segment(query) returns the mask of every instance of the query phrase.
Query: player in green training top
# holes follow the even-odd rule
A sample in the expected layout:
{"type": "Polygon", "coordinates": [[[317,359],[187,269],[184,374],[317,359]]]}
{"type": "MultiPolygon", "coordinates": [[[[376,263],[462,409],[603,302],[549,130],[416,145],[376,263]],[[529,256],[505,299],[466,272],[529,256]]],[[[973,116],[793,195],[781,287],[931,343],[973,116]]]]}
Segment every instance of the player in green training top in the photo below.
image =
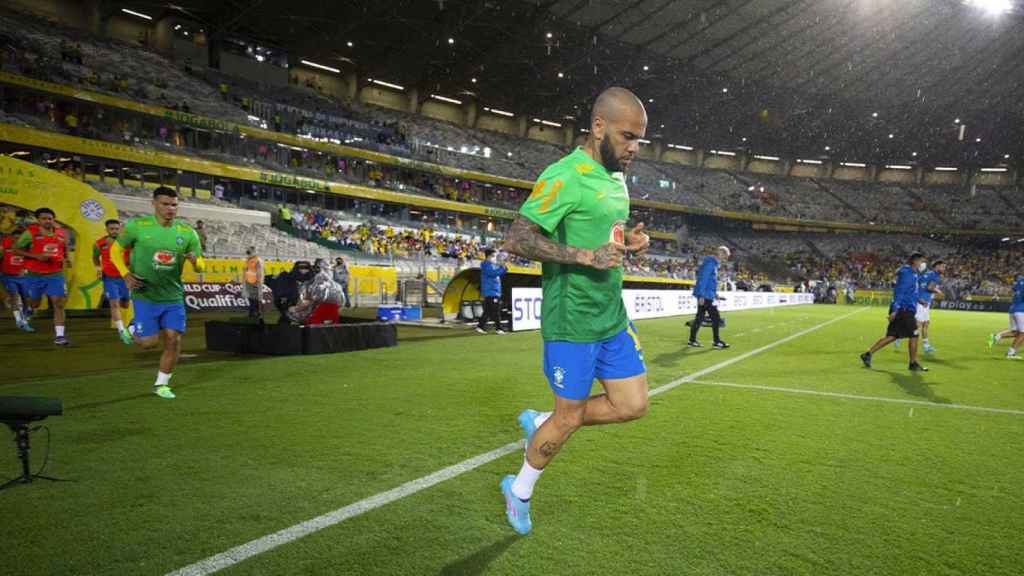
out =
{"type": "Polygon", "coordinates": [[[521,535],[530,532],[529,499],[541,472],[567,440],[579,427],[629,421],[643,416],[647,411],[648,387],[641,347],[634,327],[627,317],[622,298],[622,260],[627,252],[642,252],[650,243],[641,223],[627,233],[624,227],[629,214],[629,198],[623,174],[639,150],[639,140],[646,134],[647,116],[641,101],[629,90],[612,87],[600,94],[592,109],[590,134],[585,144],[543,171],[506,236],[505,251],[543,262],[542,336],[544,341],[544,371],[554,395],[554,413],[525,410],[517,418],[527,437],[525,460],[518,475],[507,475],[501,482],[509,524],[521,535]],[[605,392],[591,397],[590,392],[595,378],[600,382],[605,392]]]}
{"type": "Polygon", "coordinates": [[[185,260],[189,260],[197,271],[201,272],[204,266],[200,242],[196,231],[188,224],[176,218],[178,207],[177,193],[172,188],[160,187],[153,192],[154,215],[137,217],[129,220],[111,249],[110,260],[118,269],[131,291],[134,314],[129,330],[138,344],[147,349],[158,347],[161,333],[164,338],[164,346],[154,390],[159,397],[171,399],[175,397],[169,386],[171,376],[180,354],[180,339],[186,328],[184,293],[181,277],[185,260]],[[124,265],[123,251],[130,248],[129,266],[124,265]]]}

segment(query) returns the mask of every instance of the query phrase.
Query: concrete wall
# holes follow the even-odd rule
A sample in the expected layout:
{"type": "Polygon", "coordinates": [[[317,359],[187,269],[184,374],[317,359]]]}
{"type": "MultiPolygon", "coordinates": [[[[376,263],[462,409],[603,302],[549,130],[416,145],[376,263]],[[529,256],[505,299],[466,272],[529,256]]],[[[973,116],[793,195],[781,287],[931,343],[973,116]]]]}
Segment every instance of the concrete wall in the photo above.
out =
{"type": "Polygon", "coordinates": [[[961,184],[962,175],[959,171],[953,172],[930,171],[924,173],[924,184],[927,185],[938,184],[957,185],[961,184]]]}
{"type": "Polygon", "coordinates": [[[321,72],[301,66],[293,66],[288,72],[289,77],[297,77],[299,87],[305,87],[307,79],[312,79],[314,86],[320,86],[324,94],[337,98],[347,98],[347,85],[340,75],[329,72],[321,72]]]}
{"type": "Polygon", "coordinates": [[[465,113],[461,106],[432,99],[428,99],[423,102],[420,113],[424,116],[444,121],[450,122],[459,126],[465,126],[465,113]]]}
{"type": "Polygon", "coordinates": [[[401,111],[408,112],[408,99],[405,93],[370,84],[362,88],[359,95],[359,101],[364,103],[401,111]]]}
{"type": "Polygon", "coordinates": [[[724,156],[712,154],[709,154],[705,157],[704,166],[711,169],[732,170],[737,170],[739,166],[739,162],[737,157],[724,156]]]}
{"type": "Polygon", "coordinates": [[[867,168],[861,168],[841,166],[837,165],[833,173],[833,178],[837,180],[866,180],[867,174],[867,168]]]}
{"type": "Polygon", "coordinates": [[[562,128],[548,127],[541,125],[535,124],[530,126],[527,132],[527,137],[536,140],[551,143],[560,146],[564,146],[564,132],[562,128]]]}
{"type": "Polygon", "coordinates": [[[517,136],[517,123],[515,118],[506,117],[489,113],[481,110],[477,122],[477,129],[489,130],[515,136],[517,136]]]}
{"type": "Polygon", "coordinates": [[[818,165],[797,163],[793,163],[791,168],[790,175],[808,178],[815,178],[821,176],[824,169],[824,165],[818,165]]]}
{"type": "Polygon", "coordinates": [[[751,161],[748,165],[747,171],[754,173],[765,174],[778,175],[781,169],[782,163],[755,159],[751,161]]]}
{"type": "MultiPolygon", "coordinates": [[[[287,86],[290,70],[265,63],[261,63],[247,57],[227,52],[222,52],[220,59],[221,72],[245,78],[249,80],[267,85],[280,86],[287,86]]],[[[192,62],[196,62],[195,57],[192,62]]]]}
{"type": "Polygon", "coordinates": [[[911,170],[887,169],[883,168],[879,170],[878,179],[881,182],[890,182],[911,185],[915,185],[915,171],[911,170]]]}
{"type": "Polygon", "coordinates": [[[107,32],[110,38],[134,45],[140,45],[149,46],[150,41],[153,30],[152,23],[133,16],[123,15],[119,13],[115,13],[108,21],[106,26],[107,32]]]}
{"type": "Polygon", "coordinates": [[[5,0],[5,5],[16,10],[36,15],[49,20],[54,20],[67,26],[85,29],[89,28],[86,16],[86,2],[63,0],[5,0]]]}
{"type": "Polygon", "coordinates": [[[645,160],[657,160],[655,146],[652,144],[641,144],[638,153],[638,157],[645,160]]]}
{"type": "Polygon", "coordinates": [[[696,166],[697,162],[697,155],[695,151],[687,151],[676,148],[666,148],[662,157],[662,161],[668,162],[672,162],[689,166],[696,166]]]}
{"type": "Polygon", "coordinates": [[[974,183],[978,185],[997,186],[1008,186],[1013,185],[1011,173],[1007,172],[1000,173],[988,172],[980,172],[979,170],[974,179],[974,183]]]}

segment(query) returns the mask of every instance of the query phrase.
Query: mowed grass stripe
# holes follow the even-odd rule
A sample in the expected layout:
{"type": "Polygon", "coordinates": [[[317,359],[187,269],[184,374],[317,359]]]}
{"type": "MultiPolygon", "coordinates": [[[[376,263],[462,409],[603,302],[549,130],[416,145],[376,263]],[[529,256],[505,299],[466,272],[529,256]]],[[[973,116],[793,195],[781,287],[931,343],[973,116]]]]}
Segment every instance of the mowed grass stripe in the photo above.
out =
{"type": "MultiPolygon", "coordinates": [[[[276,532],[248,542],[169,573],[168,576],[205,576],[230,567],[240,562],[363,514],[426,489],[480,467],[497,459],[522,449],[522,441],[506,445],[476,456],[405,484],[276,532]]],[[[862,312],[866,308],[859,308],[848,313],[800,331],[768,344],[698,371],[651,390],[650,395],[655,396],[671,390],[685,383],[727,367],[862,312]]]]}

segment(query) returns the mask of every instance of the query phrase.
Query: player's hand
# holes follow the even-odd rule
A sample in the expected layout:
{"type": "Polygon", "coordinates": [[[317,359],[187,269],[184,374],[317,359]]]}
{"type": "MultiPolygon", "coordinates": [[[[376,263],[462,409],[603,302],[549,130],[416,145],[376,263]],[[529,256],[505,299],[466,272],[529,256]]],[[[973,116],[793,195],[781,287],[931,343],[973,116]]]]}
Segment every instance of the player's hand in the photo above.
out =
{"type": "Polygon", "coordinates": [[[890,322],[894,321],[896,317],[896,313],[894,312],[889,314],[888,319],[890,322]]]}
{"type": "Polygon", "coordinates": [[[140,289],[145,286],[145,281],[132,273],[129,273],[122,278],[126,281],[125,282],[129,289],[134,290],[140,289]]]}
{"type": "Polygon", "coordinates": [[[103,273],[102,268],[98,267],[96,268],[97,278],[98,280],[102,280],[103,278],[103,273]]]}
{"type": "Polygon", "coordinates": [[[625,238],[627,251],[635,253],[641,253],[647,250],[650,244],[650,237],[643,231],[645,227],[645,223],[639,223],[627,233],[625,238]]]}
{"type": "Polygon", "coordinates": [[[595,250],[582,252],[581,264],[600,270],[607,270],[621,265],[626,251],[626,245],[616,242],[608,242],[595,250]]]}

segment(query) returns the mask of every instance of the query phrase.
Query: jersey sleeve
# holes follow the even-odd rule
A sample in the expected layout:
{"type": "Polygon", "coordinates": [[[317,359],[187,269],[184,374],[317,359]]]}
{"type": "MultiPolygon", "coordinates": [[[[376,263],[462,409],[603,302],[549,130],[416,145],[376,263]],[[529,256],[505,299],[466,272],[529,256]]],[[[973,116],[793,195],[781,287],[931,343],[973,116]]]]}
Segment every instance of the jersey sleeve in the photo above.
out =
{"type": "Polygon", "coordinates": [[[580,192],[574,181],[575,173],[571,167],[555,164],[548,167],[541,175],[536,182],[531,193],[518,212],[523,216],[539,226],[548,233],[552,233],[566,216],[578,206],[580,198],[580,192]]]}
{"type": "Polygon", "coordinates": [[[30,248],[32,244],[32,234],[28,231],[24,231],[17,241],[16,247],[23,250],[26,250],[30,248]]]}
{"type": "Polygon", "coordinates": [[[122,248],[130,248],[135,244],[137,237],[137,226],[134,218],[124,224],[124,226],[116,241],[122,248]]]}
{"type": "Polygon", "coordinates": [[[190,229],[191,233],[186,248],[186,253],[190,253],[198,258],[203,256],[202,247],[198,234],[195,229],[190,229]]]}

